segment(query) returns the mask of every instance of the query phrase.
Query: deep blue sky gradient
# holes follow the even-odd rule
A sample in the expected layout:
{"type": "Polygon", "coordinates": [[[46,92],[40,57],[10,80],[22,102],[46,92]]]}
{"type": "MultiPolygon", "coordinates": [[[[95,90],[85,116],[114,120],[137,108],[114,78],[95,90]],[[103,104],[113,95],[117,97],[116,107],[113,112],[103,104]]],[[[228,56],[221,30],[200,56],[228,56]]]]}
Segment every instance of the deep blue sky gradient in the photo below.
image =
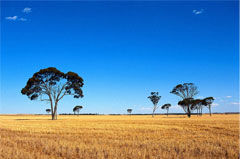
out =
{"type": "MultiPolygon", "coordinates": [[[[50,66],[55,67],[64,72],[71,71],[75,72],[82,76],[85,82],[83,90],[85,95],[83,99],[64,98],[59,105],[59,113],[72,112],[72,107],[79,104],[84,106],[83,113],[126,113],[126,108],[133,108],[133,113],[150,113],[152,104],[147,98],[151,91],[158,91],[162,97],[159,103],[161,105],[168,102],[175,106],[169,112],[184,112],[176,106],[179,98],[169,93],[174,86],[180,83],[193,82],[198,86],[200,93],[197,97],[203,97],[212,96],[216,98],[213,112],[239,111],[238,97],[239,63],[238,2],[234,1],[224,2],[172,2],[1,2],[1,102],[0,113],[45,113],[45,109],[49,107],[46,103],[38,101],[31,101],[20,93],[29,78],[37,71],[50,66]],[[7,20],[7,16],[15,16],[27,18],[27,21],[7,20]],[[33,12],[26,14],[21,11],[26,7],[30,7],[33,12]],[[193,10],[204,11],[200,14],[194,14],[193,10]]],[[[156,112],[165,112],[160,109],[156,112]]]]}

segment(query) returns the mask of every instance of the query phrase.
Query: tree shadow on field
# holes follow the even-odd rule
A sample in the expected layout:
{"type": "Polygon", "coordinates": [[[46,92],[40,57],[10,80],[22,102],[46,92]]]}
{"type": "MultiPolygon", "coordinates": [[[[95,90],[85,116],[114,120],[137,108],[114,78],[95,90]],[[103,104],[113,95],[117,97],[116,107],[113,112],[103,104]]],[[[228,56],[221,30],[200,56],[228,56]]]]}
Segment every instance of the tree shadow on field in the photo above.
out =
{"type": "Polygon", "coordinates": [[[14,119],[17,120],[31,120],[29,119],[14,119]]]}
{"type": "Polygon", "coordinates": [[[165,118],[187,118],[185,117],[162,117],[165,118]]]}
{"type": "MultiPolygon", "coordinates": [[[[52,119],[14,119],[17,120],[21,120],[19,121],[24,120],[51,120],[52,122],[52,119]]],[[[60,120],[62,119],[58,119],[56,120],[60,120]]]]}

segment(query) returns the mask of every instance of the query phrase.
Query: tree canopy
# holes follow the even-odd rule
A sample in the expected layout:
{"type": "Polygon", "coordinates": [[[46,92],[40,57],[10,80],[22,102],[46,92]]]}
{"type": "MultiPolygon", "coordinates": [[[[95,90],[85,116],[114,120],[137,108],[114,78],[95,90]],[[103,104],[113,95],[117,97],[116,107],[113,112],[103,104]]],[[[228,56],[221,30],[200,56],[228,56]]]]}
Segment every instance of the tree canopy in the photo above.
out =
{"type": "Polygon", "coordinates": [[[78,112],[79,115],[79,111],[84,107],[82,106],[75,106],[73,109],[74,114],[76,112],[78,112]]]}
{"type": "Polygon", "coordinates": [[[212,97],[207,97],[205,98],[204,98],[202,103],[203,103],[204,106],[208,107],[210,116],[212,115],[211,110],[211,106],[214,100],[214,98],[212,97]]]}
{"type": "Polygon", "coordinates": [[[194,100],[193,98],[186,98],[178,102],[178,105],[182,107],[183,109],[187,114],[190,119],[191,115],[191,112],[195,109],[195,105],[194,100]]]}
{"type": "Polygon", "coordinates": [[[46,112],[49,113],[51,112],[51,109],[46,109],[46,112]]]}
{"type": "Polygon", "coordinates": [[[180,84],[174,87],[172,91],[170,93],[174,94],[182,98],[183,99],[188,98],[192,98],[199,93],[199,92],[196,86],[192,83],[183,83],[185,84],[180,84]]]}
{"type": "Polygon", "coordinates": [[[167,115],[168,117],[168,113],[170,106],[171,108],[171,104],[167,103],[167,104],[162,105],[161,109],[166,109],[167,111],[167,115]]]}
{"type": "Polygon", "coordinates": [[[127,109],[127,112],[131,114],[132,110],[133,109],[127,109]]]}
{"type": "Polygon", "coordinates": [[[165,104],[160,108],[163,109],[169,109],[171,106],[171,104],[167,103],[169,104],[165,104]]]}

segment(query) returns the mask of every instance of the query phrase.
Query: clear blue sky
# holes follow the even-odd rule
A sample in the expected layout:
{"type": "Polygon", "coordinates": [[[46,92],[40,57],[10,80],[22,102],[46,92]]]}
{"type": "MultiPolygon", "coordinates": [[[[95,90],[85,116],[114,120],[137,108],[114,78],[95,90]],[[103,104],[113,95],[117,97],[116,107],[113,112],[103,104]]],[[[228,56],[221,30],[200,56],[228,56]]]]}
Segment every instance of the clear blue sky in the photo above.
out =
{"type": "MultiPolygon", "coordinates": [[[[169,93],[175,85],[187,82],[193,82],[198,86],[200,93],[197,97],[203,97],[212,96],[216,98],[212,112],[229,112],[238,111],[239,103],[238,67],[239,61],[238,2],[234,1],[224,2],[178,2],[173,2],[1,2],[1,106],[0,113],[45,113],[45,109],[49,107],[46,103],[38,101],[31,101],[20,93],[29,78],[36,72],[43,68],[50,67],[55,67],[64,72],[71,71],[78,73],[84,80],[84,98],[78,99],[67,97],[59,103],[59,113],[71,113],[74,105],[84,105],[82,113],[126,113],[126,108],[133,108],[133,113],[150,113],[152,104],[147,98],[151,91],[158,91],[162,97],[158,105],[169,103],[173,105],[169,112],[183,112],[177,105],[179,97],[169,93]]],[[[157,113],[165,111],[158,109],[157,113]]]]}

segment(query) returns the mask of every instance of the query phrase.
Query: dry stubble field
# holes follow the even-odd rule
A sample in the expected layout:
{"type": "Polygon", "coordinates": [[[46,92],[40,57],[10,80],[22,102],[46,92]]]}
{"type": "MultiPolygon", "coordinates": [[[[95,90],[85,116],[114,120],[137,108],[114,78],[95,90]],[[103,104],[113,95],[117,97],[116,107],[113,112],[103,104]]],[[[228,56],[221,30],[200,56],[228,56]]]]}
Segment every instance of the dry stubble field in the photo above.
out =
{"type": "Polygon", "coordinates": [[[200,117],[193,116],[190,120],[184,116],[156,116],[153,118],[150,116],[74,116],[58,116],[59,119],[55,121],[49,120],[51,116],[43,115],[0,115],[0,158],[7,159],[30,159],[34,158],[39,159],[64,158],[68,159],[73,158],[80,158],[84,159],[93,158],[100,159],[107,158],[134,159],[155,158],[168,159],[174,158],[178,159],[205,158],[218,158],[238,158],[239,150],[239,115],[214,115],[210,117],[207,115],[200,117]]]}

